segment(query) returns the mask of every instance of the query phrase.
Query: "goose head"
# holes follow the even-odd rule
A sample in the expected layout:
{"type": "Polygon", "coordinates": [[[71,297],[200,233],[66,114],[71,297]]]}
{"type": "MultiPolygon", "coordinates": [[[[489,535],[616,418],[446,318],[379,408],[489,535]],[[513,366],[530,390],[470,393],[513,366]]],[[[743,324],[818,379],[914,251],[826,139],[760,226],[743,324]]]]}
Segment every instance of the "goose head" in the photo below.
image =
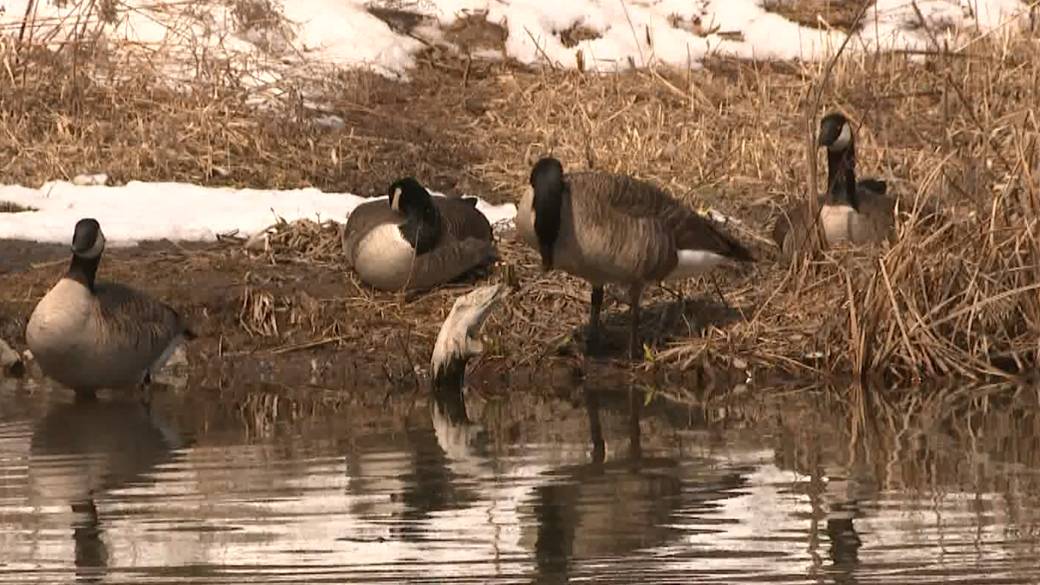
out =
{"type": "Polygon", "coordinates": [[[388,190],[390,205],[393,210],[407,216],[412,215],[424,215],[434,208],[431,194],[415,177],[406,177],[393,182],[388,190]]]}
{"type": "Polygon", "coordinates": [[[71,248],[74,256],[86,259],[94,259],[100,257],[105,247],[105,238],[98,221],[92,218],[85,218],[78,221],[75,227],[71,248]]]}
{"type": "Polygon", "coordinates": [[[823,117],[820,122],[818,137],[818,146],[825,147],[832,152],[839,152],[847,150],[853,145],[853,133],[850,121],[841,112],[832,112],[823,117]]]}
{"type": "Polygon", "coordinates": [[[545,157],[536,162],[532,169],[529,180],[533,190],[534,230],[538,241],[543,269],[548,270],[552,268],[554,263],[554,246],[561,228],[561,212],[565,188],[562,163],[555,158],[545,157]]]}
{"type": "Polygon", "coordinates": [[[430,193],[414,177],[406,177],[391,184],[388,190],[390,208],[402,215],[405,221],[400,226],[403,237],[410,242],[417,254],[423,254],[433,249],[440,239],[441,229],[438,212],[430,193]]]}
{"type": "Polygon", "coordinates": [[[536,188],[540,185],[554,186],[558,186],[562,185],[563,177],[563,169],[562,164],[559,160],[552,157],[544,157],[537,161],[533,166],[530,174],[529,181],[532,187],[536,188]]]}

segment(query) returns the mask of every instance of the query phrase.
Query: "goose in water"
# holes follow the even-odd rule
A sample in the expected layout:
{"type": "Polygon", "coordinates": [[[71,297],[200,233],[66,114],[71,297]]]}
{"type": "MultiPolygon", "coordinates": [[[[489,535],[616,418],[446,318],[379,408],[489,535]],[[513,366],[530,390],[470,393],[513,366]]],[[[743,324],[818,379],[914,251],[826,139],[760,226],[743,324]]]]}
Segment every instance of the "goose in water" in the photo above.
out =
{"type": "Polygon", "coordinates": [[[632,355],[638,355],[639,304],[643,289],[650,283],[688,278],[702,274],[727,260],[750,262],[754,260],[747,249],[715,225],[652,184],[624,175],[590,171],[564,174],[561,162],[554,158],[543,158],[534,165],[530,175],[531,190],[521,200],[517,214],[517,228],[522,239],[539,251],[544,269],[560,269],[590,282],[592,286],[589,332],[590,344],[598,339],[600,311],[606,283],[615,283],[628,287],[631,315],[629,350],[632,355]]]}
{"type": "MultiPolygon", "coordinates": [[[[855,172],[855,136],[850,122],[842,113],[830,113],[821,119],[818,137],[818,146],[826,148],[828,164],[827,189],[820,201],[819,219],[828,245],[832,246],[840,243],[863,244],[885,240],[894,233],[894,217],[895,199],[888,195],[886,181],[874,179],[857,179],[855,172]]],[[[790,258],[803,246],[814,224],[807,204],[803,200],[790,208],[776,222],[773,229],[773,239],[781,249],[783,256],[790,258]]]]}
{"type": "Polygon", "coordinates": [[[484,215],[476,209],[476,198],[433,197],[416,179],[408,177],[397,181],[390,186],[387,200],[369,202],[359,206],[350,214],[343,232],[342,244],[347,264],[355,270],[364,283],[381,290],[427,289],[455,279],[469,271],[493,261],[497,257],[492,239],[492,228],[484,215]]]}
{"type": "Polygon", "coordinates": [[[67,272],[36,306],[26,327],[26,342],[44,374],[79,393],[90,394],[99,389],[119,389],[137,387],[150,380],[151,372],[161,367],[181,342],[194,337],[179,314],[169,306],[129,287],[120,284],[95,282],[95,277],[105,245],[105,239],[97,220],[83,219],[76,224],[72,244],[72,260],[67,272]]]}

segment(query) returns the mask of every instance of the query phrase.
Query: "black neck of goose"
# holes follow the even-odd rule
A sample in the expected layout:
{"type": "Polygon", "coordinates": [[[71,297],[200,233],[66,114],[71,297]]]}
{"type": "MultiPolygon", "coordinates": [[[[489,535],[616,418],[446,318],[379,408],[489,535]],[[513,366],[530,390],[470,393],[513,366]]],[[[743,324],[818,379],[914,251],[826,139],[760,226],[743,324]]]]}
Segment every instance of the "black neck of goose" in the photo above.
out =
{"type": "Polygon", "coordinates": [[[533,184],[534,194],[534,226],[539,245],[539,250],[542,261],[543,268],[547,270],[553,268],[554,258],[553,249],[560,232],[563,197],[565,188],[561,177],[555,176],[537,177],[533,184]]]}
{"type": "Polygon", "coordinates": [[[74,254],[65,277],[80,283],[93,292],[95,287],[95,280],[96,274],[100,260],[100,255],[92,258],[87,258],[74,254]]]}
{"type": "Polygon", "coordinates": [[[441,366],[437,371],[432,382],[432,393],[435,404],[447,417],[449,421],[455,424],[462,424],[469,421],[462,390],[465,371],[467,361],[458,356],[453,355],[449,359],[448,363],[441,366]]]}
{"type": "Polygon", "coordinates": [[[847,205],[858,212],[859,202],[855,173],[853,164],[850,159],[845,158],[838,166],[836,170],[829,186],[828,199],[832,204],[841,205],[847,205]]]}
{"type": "Polygon", "coordinates": [[[855,168],[855,152],[854,145],[851,141],[847,148],[839,150],[827,150],[828,164],[827,194],[832,202],[838,204],[846,204],[858,209],[858,201],[856,191],[855,168]]]}
{"type": "Polygon", "coordinates": [[[431,202],[428,207],[406,211],[405,221],[399,227],[403,237],[408,241],[418,254],[427,253],[435,247],[441,238],[442,230],[440,214],[435,205],[431,202]]]}

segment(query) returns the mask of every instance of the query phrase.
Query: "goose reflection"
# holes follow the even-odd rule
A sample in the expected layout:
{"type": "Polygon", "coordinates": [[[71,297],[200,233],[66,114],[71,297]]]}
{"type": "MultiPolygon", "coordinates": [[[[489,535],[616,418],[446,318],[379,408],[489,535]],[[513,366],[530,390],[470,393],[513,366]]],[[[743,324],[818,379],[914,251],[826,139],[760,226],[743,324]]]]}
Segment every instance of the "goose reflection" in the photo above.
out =
{"type": "Polygon", "coordinates": [[[104,540],[103,511],[99,511],[98,500],[109,491],[144,481],[144,475],[170,458],[179,441],[172,433],[165,432],[138,401],[109,402],[88,398],[78,398],[73,402],[56,405],[38,422],[31,438],[29,473],[31,500],[35,507],[69,505],[73,514],[71,523],[75,553],[76,576],[78,582],[99,582],[103,579],[108,562],[108,552],[104,540]]]}
{"type": "Polygon", "coordinates": [[[567,582],[572,560],[620,556],[641,548],[658,546],[679,536],[669,521],[681,506],[681,485],[675,459],[644,457],[642,450],[640,421],[643,403],[642,392],[630,389],[628,405],[628,443],[610,458],[606,456],[606,443],[603,437],[601,415],[608,392],[586,388],[584,394],[589,420],[591,455],[588,463],[559,468],[552,473],[553,481],[536,488],[531,507],[534,525],[525,525],[522,540],[533,545],[538,573],[536,582],[567,582]]]}
{"type": "MultiPolygon", "coordinates": [[[[588,462],[547,470],[547,482],[534,487],[521,509],[534,522],[522,522],[520,544],[534,553],[538,582],[567,581],[571,560],[622,554],[639,548],[655,546],[676,535],[669,526],[669,519],[679,508],[681,488],[675,460],[643,457],[640,424],[643,402],[641,392],[629,392],[627,446],[608,460],[601,418],[606,393],[586,387],[584,394],[589,430],[590,455],[588,462]]],[[[468,360],[482,351],[483,346],[475,337],[499,297],[499,287],[485,287],[457,300],[439,333],[431,362],[432,371],[431,416],[438,446],[460,475],[477,475],[489,465],[487,433],[483,427],[469,418],[463,390],[464,372],[468,360]]]]}
{"type": "Polygon", "coordinates": [[[478,456],[477,467],[482,464],[485,451],[478,446],[486,443],[486,434],[481,426],[469,421],[463,397],[463,379],[468,361],[483,351],[483,346],[477,336],[485,320],[502,295],[501,284],[479,288],[458,298],[440,330],[431,360],[431,414],[433,422],[433,433],[426,429],[410,429],[407,434],[412,460],[409,472],[400,476],[403,507],[399,523],[395,524],[394,534],[406,541],[422,540],[425,522],[436,512],[464,508],[476,502],[479,494],[464,485],[464,476],[476,470],[465,466],[466,462],[473,462],[472,456],[478,456]],[[460,461],[464,469],[458,469],[460,461]]]}

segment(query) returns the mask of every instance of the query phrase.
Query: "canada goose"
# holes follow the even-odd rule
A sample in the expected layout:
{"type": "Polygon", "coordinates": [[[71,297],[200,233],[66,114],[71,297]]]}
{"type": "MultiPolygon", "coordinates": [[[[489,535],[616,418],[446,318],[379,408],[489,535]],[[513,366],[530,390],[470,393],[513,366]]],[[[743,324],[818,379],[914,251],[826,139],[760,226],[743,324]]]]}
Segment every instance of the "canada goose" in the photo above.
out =
{"type": "Polygon", "coordinates": [[[355,270],[363,281],[375,288],[383,290],[425,289],[450,281],[475,268],[493,261],[496,255],[492,237],[492,229],[485,216],[475,208],[476,198],[433,197],[416,179],[409,177],[393,182],[388,191],[388,200],[374,201],[360,205],[350,214],[342,235],[342,243],[347,265],[355,270]]]}
{"type": "MultiPolygon", "coordinates": [[[[843,114],[835,112],[821,118],[817,145],[826,148],[828,163],[827,189],[820,199],[820,219],[828,246],[843,243],[862,244],[881,241],[893,235],[895,200],[887,194],[886,181],[874,179],[855,179],[855,141],[851,123],[843,114]]],[[[814,223],[809,216],[808,205],[803,201],[795,205],[776,221],[773,230],[773,237],[785,257],[790,257],[803,246],[814,223]]]]}
{"type": "Polygon", "coordinates": [[[97,220],[82,219],[76,224],[72,244],[72,260],[67,272],[36,306],[27,324],[26,339],[31,352],[46,375],[78,392],[89,394],[100,388],[117,389],[136,387],[148,381],[152,371],[162,366],[181,342],[194,336],[177,312],[167,305],[124,285],[95,282],[95,276],[105,245],[105,239],[97,220]]]}
{"type": "Polygon", "coordinates": [[[544,269],[558,268],[588,281],[592,284],[589,341],[598,338],[599,316],[606,282],[628,285],[631,316],[629,351],[636,354],[640,297],[647,283],[686,278],[701,274],[728,259],[747,262],[754,261],[748,250],[709,221],[688,208],[654,185],[627,176],[590,171],[564,174],[562,164],[556,158],[543,158],[534,165],[530,175],[531,190],[524,195],[519,206],[516,222],[521,238],[539,251],[544,269]]]}

